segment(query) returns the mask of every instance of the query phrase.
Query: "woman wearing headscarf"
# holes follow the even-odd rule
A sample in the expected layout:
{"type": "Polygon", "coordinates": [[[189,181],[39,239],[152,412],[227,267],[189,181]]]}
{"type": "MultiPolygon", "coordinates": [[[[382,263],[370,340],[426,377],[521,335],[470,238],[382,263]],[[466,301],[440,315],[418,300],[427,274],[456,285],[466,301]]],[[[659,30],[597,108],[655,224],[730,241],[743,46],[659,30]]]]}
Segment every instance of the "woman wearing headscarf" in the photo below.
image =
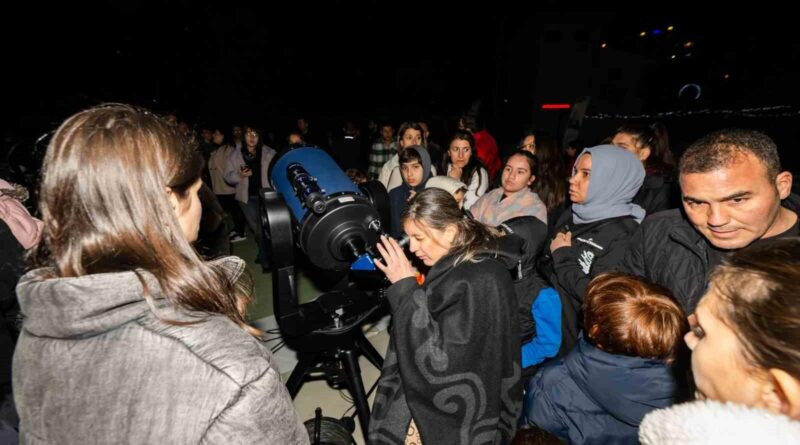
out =
{"type": "Polygon", "coordinates": [[[645,172],[641,162],[634,154],[613,145],[601,145],[585,149],[576,161],[569,184],[569,195],[572,202],[571,212],[564,213],[555,225],[555,234],[549,248],[549,254],[543,263],[543,271],[557,288],[562,299],[562,353],[568,352],[576,343],[579,329],[580,310],[588,283],[598,274],[614,269],[623,256],[631,236],[645,215],[645,210],[632,202],[644,179],[645,172]]]}

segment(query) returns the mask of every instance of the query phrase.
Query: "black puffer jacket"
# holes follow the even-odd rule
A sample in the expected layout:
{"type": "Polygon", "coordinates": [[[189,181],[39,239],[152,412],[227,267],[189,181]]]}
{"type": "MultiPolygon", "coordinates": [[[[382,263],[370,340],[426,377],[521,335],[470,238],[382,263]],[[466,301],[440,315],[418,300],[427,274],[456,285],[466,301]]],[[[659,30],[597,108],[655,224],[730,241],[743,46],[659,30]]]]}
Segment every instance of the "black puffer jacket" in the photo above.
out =
{"type": "MultiPolygon", "coordinates": [[[[619,266],[621,271],[644,277],[671,290],[687,314],[692,313],[706,289],[710,272],[707,250],[708,242],[690,223],[682,209],[673,209],[647,217],[633,236],[628,250],[619,266]]],[[[800,214],[800,196],[792,194],[782,202],[782,206],[800,214]]]]}
{"type": "Polygon", "coordinates": [[[531,308],[540,291],[548,285],[535,268],[547,238],[547,226],[537,218],[532,216],[521,216],[506,221],[499,226],[506,235],[500,238],[499,250],[519,259],[518,264],[513,266],[512,276],[518,304],[517,312],[522,343],[527,342],[536,335],[535,323],[531,313],[531,308]]]}
{"type": "Polygon", "coordinates": [[[666,210],[676,208],[680,206],[680,189],[678,184],[674,175],[668,174],[650,174],[645,177],[643,184],[632,201],[646,210],[647,215],[654,214],[666,210]]]}
{"type": "Polygon", "coordinates": [[[616,269],[627,249],[629,240],[640,224],[631,216],[621,216],[583,224],[572,224],[572,212],[565,212],[555,227],[557,232],[565,231],[568,226],[572,236],[572,246],[563,247],[543,257],[540,271],[557,289],[562,301],[562,344],[560,352],[561,357],[576,345],[581,325],[581,308],[587,287],[592,278],[601,273],[616,269]]]}

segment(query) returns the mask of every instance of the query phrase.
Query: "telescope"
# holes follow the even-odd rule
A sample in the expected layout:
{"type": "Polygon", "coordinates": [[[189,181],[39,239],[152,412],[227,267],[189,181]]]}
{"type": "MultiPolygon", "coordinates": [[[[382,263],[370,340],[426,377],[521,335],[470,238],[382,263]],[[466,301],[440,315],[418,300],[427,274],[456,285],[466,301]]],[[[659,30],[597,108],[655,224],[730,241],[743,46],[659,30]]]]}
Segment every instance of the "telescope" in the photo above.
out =
{"type": "Polygon", "coordinates": [[[315,266],[325,270],[341,271],[349,269],[366,253],[374,254],[373,249],[383,231],[383,222],[388,220],[388,196],[380,183],[372,182],[360,188],[354,184],[327,153],[317,148],[305,147],[286,150],[277,156],[271,168],[272,184],[290,211],[298,246],[315,266]]]}
{"type": "Polygon", "coordinates": [[[388,220],[389,205],[386,189],[379,182],[369,182],[360,186],[355,185],[326,152],[316,147],[288,148],[275,156],[268,171],[273,189],[262,189],[260,193],[262,226],[269,253],[272,276],[274,313],[283,338],[291,348],[298,352],[298,363],[286,384],[292,397],[296,395],[308,375],[321,372],[332,381],[344,381],[353,397],[362,430],[366,438],[369,419],[369,409],[358,362],[358,355],[362,355],[380,370],[384,360],[365,337],[361,328],[364,321],[385,307],[383,293],[386,282],[381,272],[376,269],[373,259],[377,256],[375,247],[388,220]],[[346,278],[333,289],[302,305],[297,302],[295,274],[295,255],[297,251],[306,256],[312,265],[322,270],[346,273],[346,278]]]}

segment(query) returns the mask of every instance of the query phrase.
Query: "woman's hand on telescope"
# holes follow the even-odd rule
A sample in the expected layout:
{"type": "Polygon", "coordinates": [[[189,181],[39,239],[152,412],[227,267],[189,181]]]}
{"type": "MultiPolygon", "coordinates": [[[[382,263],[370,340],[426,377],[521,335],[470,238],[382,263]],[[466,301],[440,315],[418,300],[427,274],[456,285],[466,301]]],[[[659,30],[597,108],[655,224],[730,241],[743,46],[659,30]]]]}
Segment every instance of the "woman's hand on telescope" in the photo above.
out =
{"type": "Polygon", "coordinates": [[[416,271],[407,258],[403,249],[392,237],[381,236],[381,241],[377,246],[383,260],[377,259],[375,261],[376,266],[384,273],[391,283],[394,283],[408,277],[416,277],[416,271]]]}

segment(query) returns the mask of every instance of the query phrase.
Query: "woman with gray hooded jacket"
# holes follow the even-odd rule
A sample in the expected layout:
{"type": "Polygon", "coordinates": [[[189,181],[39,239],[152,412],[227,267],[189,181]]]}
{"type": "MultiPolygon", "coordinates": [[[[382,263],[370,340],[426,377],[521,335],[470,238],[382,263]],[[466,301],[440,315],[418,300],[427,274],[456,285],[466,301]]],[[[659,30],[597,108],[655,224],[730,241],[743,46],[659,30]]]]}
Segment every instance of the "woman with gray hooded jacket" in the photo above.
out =
{"type": "Polygon", "coordinates": [[[149,112],[124,105],[110,104],[83,111],[67,119],[53,136],[44,161],[40,206],[44,222],[43,239],[34,249],[32,259],[36,268],[21,278],[17,290],[24,321],[13,363],[13,386],[23,444],[149,443],[190,444],[207,443],[244,444],[258,443],[307,444],[308,435],[299,423],[290,398],[269,351],[257,337],[258,331],[246,324],[244,313],[252,290],[241,260],[227,257],[212,263],[203,262],[190,244],[197,236],[201,212],[199,198],[201,158],[185,145],[169,125],[149,112]]]}

